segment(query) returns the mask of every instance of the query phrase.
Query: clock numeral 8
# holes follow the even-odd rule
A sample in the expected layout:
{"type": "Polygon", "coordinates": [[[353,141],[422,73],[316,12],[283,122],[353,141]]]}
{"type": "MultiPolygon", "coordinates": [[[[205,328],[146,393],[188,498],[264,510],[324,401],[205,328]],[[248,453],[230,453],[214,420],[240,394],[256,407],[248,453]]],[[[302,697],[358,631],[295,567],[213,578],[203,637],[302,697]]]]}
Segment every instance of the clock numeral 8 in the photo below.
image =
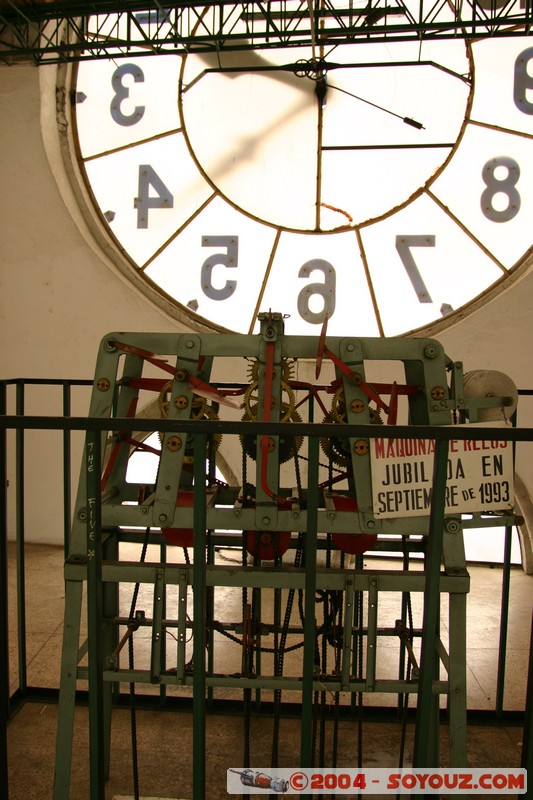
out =
{"type": "Polygon", "coordinates": [[[311,259],[301,267],[298,274],[298,278],[309,278],[312,272],[317,270],[323,272],[325,280],[321,283],[311,283],[301,290],[298,296],[297,305],[299,315],[307,322],[314,324],[322,324],[326,315],[331,319],[335,311],[336,275],[334,267],[328,262],[322,259],[311,259]],[[311,310],[311,299],[314,295],[322,298],[323,308],[319,311],[311,310]]]}
{"type": "Polygon", "coordinates": [[[480,198],[482,212],[488,219],[494,222],[507,222],[518,214],[521,203],[520,196],[516,188],[520,175],[520,168],[514,159],[501,155],[490,160],[483,166],[482,176],[486,186],[480,198]],[[499,195],[507,196],[507,203],[504,209],[495,208],[494,199],[499,195]],[[503,178],[498,178],[496,172],[500,168],[506,169],[507,173],[503,178]]]}

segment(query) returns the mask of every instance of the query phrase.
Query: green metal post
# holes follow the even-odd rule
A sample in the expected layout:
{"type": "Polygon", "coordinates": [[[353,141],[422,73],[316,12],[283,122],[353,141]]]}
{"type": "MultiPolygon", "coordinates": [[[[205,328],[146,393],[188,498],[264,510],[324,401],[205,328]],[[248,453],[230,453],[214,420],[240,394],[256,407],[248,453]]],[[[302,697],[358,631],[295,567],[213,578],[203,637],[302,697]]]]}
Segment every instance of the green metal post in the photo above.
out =
{"type": "Polygon", "coordinates": [[[302,696],[301,732],[301,767],[307,768],[312,766],[313,689],[315,640],[315,608],[317,543],[318,475],[319,470],[318,459],[318,439],[314,436],[309,438],[308,491],[307,514],[307,528],[305,540],[305,606],[302,696]]]}
{"type": "MultiPolygon", "coordinates": [[[[71,516],[71,432],[66,428],[63,433],[63,505],[64,527],[64,549],[65,557],[68,552],[68,545],[70,536],[71,516]]],[[[71,385],[66,380],[63,384],[63,416],[67,418],[71,416],[71,385]]]]}
{"type": "MultiPolygon", "coordinates": [[[[24,429],[16,430],[16,550],[17,572],[17,610],[19,689],[22,693],[26,693],[27,689],[26,619],[25,570],[25,491],[24,486],[25,464],[25,434],[24,429]]],[[[18,381],[16,387],[16,412],[18,416],[25,416],[25,388],[23,382],[18,381]]]]}
{"type": "Polygon", "coordinates": [[[424,594],[423,628],[421,650],[421,661],[413,756],[413,766],[418,767],[438,766],[434,761],[434,740],[432,726],[435,722],[434,713],[433,683],[437,661],[437,653],[436,648],[440,617],[440,569],[442,552],[448,448],[448,440],[444,439],[436,441],[433,478],[432,501],[429,525],[429,535],[424,594]]]}
{"type": "Polygon", "coordinates": [[[511,556],[512,536],[512,527],[506,526],[505,531],[501,602],[499,643],[498,656],[496,698],[496,716],[501,719],[503,712],[505,672],[509,608],[511,556]]]}
{"type": "MultiPolygon", "coordinates": [[[[1,528],[0,535],[0,776],[5,793],[4,798],[8,800],[9,791],[8,778],[7,735],[7,725],[9,714],[9,666],[8,605],[8,570],[7,547],[7,496],[6,433],[5,429],[0,429],[0,448],[1,452],[0,465],[0,489],[3,501],[0,505],[0,524],[1,528]]],[[[6,385],[2,382],[0,396],[0,410],[1,414],[6,414],[6,385]]]]}
{"type": "Polygon", "coordinates": [[[205,569],[206,547],[206,503],[205,470],[206,434],[200,434],[195,437],[194,444],[194,556],[193,569],[193,800],[205,800],[206,752],[206,686],[205,663],[206,632],[205,628],[206,612],[206,574],[205,569]]]}
{"type": "Polygon", "coordinates": [[[105,795],[105,749],[104,726],[103,661],[102,620],[103,613],[101,513],[100,492],[100,474],[101,456],[100,433],[96,431],[88,431],[86,445],[87,517],[87,586],[89,719],[90,773],[90,800],[101,800],[105,795]]]}
{"type": "MultiPolygon", "coordinates": [[[[533,614],[532,619],[530,641],[529,664],[526,697],[525,718],[521,764],[521,767],[526,769],[530,777],[533,773],[533,614]]],[[[529,792],[522,797],[526,797],[531,793],[529,792]]]]}

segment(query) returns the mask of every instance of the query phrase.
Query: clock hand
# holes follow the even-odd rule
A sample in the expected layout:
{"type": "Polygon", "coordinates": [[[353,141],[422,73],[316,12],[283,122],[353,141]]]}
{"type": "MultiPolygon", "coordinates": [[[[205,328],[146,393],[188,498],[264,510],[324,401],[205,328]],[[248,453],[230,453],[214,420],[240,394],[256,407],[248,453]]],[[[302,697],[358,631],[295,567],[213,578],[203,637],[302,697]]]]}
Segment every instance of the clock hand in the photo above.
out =
{"type": "Polygon", "coordinates": [[[334,89],[375,108],[383,111],[402,120],[406,124],[417,129],[425,129],[423,124],[409,117],[404,117],[386,108],[339,87],[329,83],[329,89],[334,89]]]}

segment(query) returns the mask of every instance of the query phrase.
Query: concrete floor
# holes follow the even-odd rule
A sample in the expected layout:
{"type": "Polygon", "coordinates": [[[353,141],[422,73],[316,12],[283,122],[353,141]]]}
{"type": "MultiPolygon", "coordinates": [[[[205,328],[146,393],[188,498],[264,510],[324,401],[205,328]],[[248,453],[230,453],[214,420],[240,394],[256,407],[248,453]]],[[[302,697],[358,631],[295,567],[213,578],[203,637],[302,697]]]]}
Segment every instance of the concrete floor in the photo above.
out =
{"type": "MultiPolygon", "coordinates": [[[[64,598],[61,548],[34,545],[26,548],[28,686],[54,689],[58,686],[64,598]]],[[[189,710],[155,711],[142,708],[137,712],[140,797],[192,799],[192,717],[189,710]]],[[[52,796],[57,708],[55,703],[30,702],[23,705],[8,726],[9,800],[43,800],[52,796]]],[[[501,569],[475,566],[470,568],[472,583],[468,603],[468,709],[487,713],[495,708],[496,673],[499,629],[501,569]]],[[[533,596],[533,577],[513,568],[511,578],[510,614],[504,702],[505,711],[521,711],[524,707],[533,596]]],[[[240,713],[212,713],[207,717],[207,797],[211,800],[226,797],[226,769],[242,765],[244,723],[240,713]]],[[[397,767],[402,726],[393,709],[396,697],[365,695],[361,742],[364,767],[397,767]],[[378,720],[376,707],[390,706],[389,711],[378,720]]],[[[468,765],[484,767],[517,767],[520,763],[522,729],[512,724],[479,724],[479,717],[468,729],[468,765]]],[[[118,708],[113,711],[111,772],[106,791],[106,800],[133,795],[130,726],[130,714],[127,708],[118,708]]],[[[71,800],[84,800],[89,797],[87,709],[76,708],[74,755],[71,784],[71,800]]],[[[251,722],[250,764],[260,770],[270,766],[273,731],[272,716],[254,715],[251,722]]],[[[338,766],[357,766],[360,730],[355,719],[342,718],[339,724],[338,766]]],[[[287,718],[281,721],[279,736],[280,766],[298,766],[300,739],[299,720],[287,718]]],[[[15,569],[10,569],[10,592],[11,634],[10,659],[13,691],[18,685],[15,590],[15,569]]],[[[325,764],[331,756],[334,714],[330,707],[325,712],[325,764]]],[[[413,721],[407,725],[405,764],[410,764],[414,731],[413,721]]],[[[229,643],[227,672],[240,660],[239,648],[229,643]]],[[[443,724],[441,738],[442,764],[446,766],[447,730],[443,724]]],[[[388,658],[397,658],[390,644],[383,654],[384,670],[388,658]]],[[[227,595],[219,600],[227,610],[233,601],[227,595]]],[[[153,692],[153,687],[141,687],[140,693],[153,692]]],[[[386,613],[387,599],[380,606],[380,613],[386,613]]],[[[231,699],[232,693],[220,693],[221,698],[231,699]]]]}

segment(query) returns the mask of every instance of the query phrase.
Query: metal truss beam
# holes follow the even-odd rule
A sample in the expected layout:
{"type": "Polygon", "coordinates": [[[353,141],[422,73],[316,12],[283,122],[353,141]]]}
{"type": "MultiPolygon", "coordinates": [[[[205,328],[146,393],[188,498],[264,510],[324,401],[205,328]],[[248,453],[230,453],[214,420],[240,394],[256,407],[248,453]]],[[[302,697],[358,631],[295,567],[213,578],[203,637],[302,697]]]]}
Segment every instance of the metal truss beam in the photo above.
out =
{"type": "Polygon", "coordinates": [[[32,60],[37,64],[79,61],[87,59],[133,57],[154,54],[266,49],[286,47],[323,46],[327,48],[356,42],[403,41],[426,39],[504,37],[529,34],[533,12],[532,0],[422,0],[417,3],[401,0],[370,0],[364,5],[354,5],[353,0],[313,0],[312,4],[306,0],[272,0],[241,3],[219,2],[182,2],[169,6],[154,0],[96,0],[90,4],[65,2],[27,4],[5,0],[0,5],[0,59],[8,63],[19,60],[32,60]]]}

